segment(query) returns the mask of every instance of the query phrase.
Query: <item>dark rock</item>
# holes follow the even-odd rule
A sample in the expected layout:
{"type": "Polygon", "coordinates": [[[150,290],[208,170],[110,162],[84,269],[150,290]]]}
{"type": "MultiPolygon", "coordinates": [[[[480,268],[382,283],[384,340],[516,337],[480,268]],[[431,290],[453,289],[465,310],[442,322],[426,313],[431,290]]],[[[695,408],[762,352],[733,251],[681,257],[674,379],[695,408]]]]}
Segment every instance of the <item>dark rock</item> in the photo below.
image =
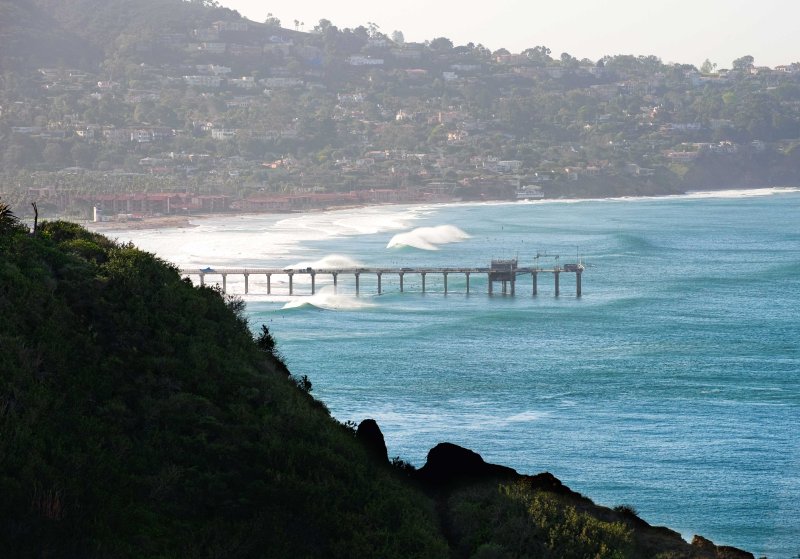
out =
{"type": "Polygon", "coordinates": [[[425,483],[435,485],[445,485],[457,480],[468,478],[509,478],[518,477],[517,472],[511,468],[485,462],[480,455],[470,450],[451,443],[440,443],[429,451],[425,465],[417,473],[418,479],[425,483]]]}
{"type": "Polygon", "coordinates": [[[705,556],[717,559],[754,559],[754,555],[750,553],[734,547],[726,546],[718,546],[709,540],[699,535],[695,535],[691,543],[692,547],[703,552],[705,556]]]}
{"type": "Polygon", "coordinates": [[[388,453],[383,435],[377,423],[374,419],[365,419],[359,425],[356,432],[356,437],[365,447],[370,454],[377,460],[384,463],[388,463],[388,453]]]}

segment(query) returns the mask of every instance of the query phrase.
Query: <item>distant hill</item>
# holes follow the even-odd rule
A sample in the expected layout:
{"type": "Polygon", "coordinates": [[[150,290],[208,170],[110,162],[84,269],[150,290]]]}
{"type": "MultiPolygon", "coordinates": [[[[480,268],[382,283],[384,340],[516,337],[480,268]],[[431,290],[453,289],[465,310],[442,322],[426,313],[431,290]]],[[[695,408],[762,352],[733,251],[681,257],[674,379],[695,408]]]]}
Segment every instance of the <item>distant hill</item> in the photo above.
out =
{"type": "Polygon", "coordinates": [[[159,212],[147,207],[129,208],[146,193],[181,193],[194,202],[174,201],[186,211],[289,211],[363,203],[517,199],[517,195],[556,198],[657,195],[716,188],[800,185],[800,61],[767,69],[745,54],[726,68],[667,63],[654,56],[615,55],[593,60],[555,55],[543,44],[519,52],[491,51],[479,44],[455,45],[444,36],[417,43],[384,34],[373,24],[341,29],[328,20],[289,30],[274,18],[257,23],[207,0],[0,0],[0,192],[26,212],[31,198],[58,214],[87,217],[96,205],[109,214],[159,212]]]}
{"type": "Polygon", "coordinates": [[[184,0],[28,0],[45,13],[49,14],[62,28],[71,30],[96,48],[108,52],[120,36],[129,34],[144,38],[151,34],[172,31],[186,31],[202,25],[207,25],[216,19],[235,17],[240,17],[229,9],[206,7],[200,2],[188,2],[184,0]]]}
{"type": "Polygon", "coordinates": [[[0,0],[0,69],[7,71],[20,71],[30,67],[60,65],[95,67],[103,58],[103,51],[65,26],[46,8],[25,0],[0,0]]]}

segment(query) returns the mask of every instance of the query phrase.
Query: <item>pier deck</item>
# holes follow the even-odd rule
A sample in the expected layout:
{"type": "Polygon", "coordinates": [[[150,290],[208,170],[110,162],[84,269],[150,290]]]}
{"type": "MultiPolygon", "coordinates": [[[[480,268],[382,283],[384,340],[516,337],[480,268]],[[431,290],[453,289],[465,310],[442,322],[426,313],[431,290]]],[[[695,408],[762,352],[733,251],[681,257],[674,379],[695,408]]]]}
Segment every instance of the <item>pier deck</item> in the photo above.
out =
{"type": "Polygon", "coordinates": [[[495,260],[490,267],[359,267],[337,268],[223,268],[181,269],[180,273],[185,277],[198,276],[201,286],[205,284],[206,276],[221,277],[223,291],[227,291],[227,276],[244,276],[244,293],[249,294],[249,276],[267,276],[267,294],[272,295],[272,276],[288,277],[288,285],[289,295],[295,295],[294,276],[310,276],[310,296],[316,293],[316,276],[327,276],[332,278],[335,291],[338,286],[340,276],[353,277],[355,281],[355,291],[357,296],[361,292],[361,276],[372,276],[377,278],[377,294],[383,294],[383,276],[399,277],[399,291],[404,292],[404,280],[406,276],[420,276],[422,292],[426,292],[426,280],[428,275],[442,276],[444,293],[448,294],[448,277],[452,275],[463,275],[466,280],[466,293],[470,294],[470,277],[486,275],[488,293],[493,295],[495,283],[499,283],[503,294],[515,295],[519,276],[530,276],[532,281],[531,294],[538,295],[538,274],[552,274],[554,278],[555,296],[560,296],[560,274],[567,273],[576,274],[576,296],[581,298],[581,278],[584,267],[582,263],[567,264],[550,268],[538,267],[519,267],[515,260],[495,260]]]}

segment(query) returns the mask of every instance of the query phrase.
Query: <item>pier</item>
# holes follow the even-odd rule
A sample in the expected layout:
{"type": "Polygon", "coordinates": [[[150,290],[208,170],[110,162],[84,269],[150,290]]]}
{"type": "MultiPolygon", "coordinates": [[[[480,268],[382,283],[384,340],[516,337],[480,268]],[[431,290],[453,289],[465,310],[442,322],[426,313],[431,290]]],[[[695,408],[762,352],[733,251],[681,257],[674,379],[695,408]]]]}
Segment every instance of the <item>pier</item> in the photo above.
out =
{"type": "Polygon", "coordinates": [[[266,277],[266,295],[273,295],[273,277],[282,277],[288,280],[288,295],[313,295],[317,293],[317,277],[330,277],[336,293],[343,278],[353,278],[356,297],[362,292],[362,277],[374,277],[377,281],[377,295],[384,294],[384,277],[395,277],[399,278],[399,291],[404,293],[406,277],[420,277],[422,293],[429,292],[427,282],[428,276],[441,276],[444,295],[450,293],[448,279],[453,276],[461,276],[465,278],[466,294],[470,294],[470,280],[476,276],[485,276],[487,281],[487,293],[493,296],[496,286],[502,295],[516,296],[521,278],[530,277],[530,295],[538,296],[540,275],[553,275],[554,296],[560,296],[560,274],[575,274],[575,297],[582,297],[582,273],[586,267],[580,262],[549,267],[529,266],[519,266],[516,259],[504,260],[492,260],[489,267],[367,267],[345,268],[225,268],[181,269],[181,275],[187,277],[197,276],[201,285],[205,285],[207,277],[221,280],[221,291],[227,292],[228,276],[244,277],[244,294],[250,294],[250,277],[266,277]],[[296,293],[295,276],[307,276],[310,280],[310,287],[303,293],[296,293]]]}

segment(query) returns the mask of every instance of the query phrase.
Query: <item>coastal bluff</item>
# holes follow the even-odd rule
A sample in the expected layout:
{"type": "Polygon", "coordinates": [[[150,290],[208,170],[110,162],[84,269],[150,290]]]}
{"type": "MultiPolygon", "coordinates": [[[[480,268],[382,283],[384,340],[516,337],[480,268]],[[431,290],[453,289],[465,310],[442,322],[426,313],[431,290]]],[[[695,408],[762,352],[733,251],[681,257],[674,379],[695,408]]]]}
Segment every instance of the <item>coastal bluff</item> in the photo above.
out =
{"type": "MultiPolygon", "coordinates": [[[[676,557],[719,559],[755,559],[753,554],[737,548],[728,546],[718,546],[704,537],[695,535],[689,544],[676,532],[664,527],[654,527],[642,519],[629,507],[618,507],[614,509],[597,505],[588,498],[570,489],[549,472],[532,475],[520,474],[511,468],[486,462],[478,453],[455,444],[445,442],[438,444],[429,451],[425,464],[413,473],[413,478],[438,501],[437,510],[445,514],[441,521],[445,527],[450,522],[448,508],[461,492],[487,489],[491,491],[504,484],[524,486],[527,492],[542,492],[557,497],[561,503],[607,523],[622,523],[630,529],[638,551],[635,556],[654,557],[676,557]]],[[[371,441],[363,440],[365,445],[375,445],[377,440],[385,446],[383,437],[375,421],[367,418],[359,427],[360,432],[363,426],[370,431],[371,441]]],[[[464,544],[458,540],[458,534],[451,532],[448,538],[457,549],[464,544]]]]}

